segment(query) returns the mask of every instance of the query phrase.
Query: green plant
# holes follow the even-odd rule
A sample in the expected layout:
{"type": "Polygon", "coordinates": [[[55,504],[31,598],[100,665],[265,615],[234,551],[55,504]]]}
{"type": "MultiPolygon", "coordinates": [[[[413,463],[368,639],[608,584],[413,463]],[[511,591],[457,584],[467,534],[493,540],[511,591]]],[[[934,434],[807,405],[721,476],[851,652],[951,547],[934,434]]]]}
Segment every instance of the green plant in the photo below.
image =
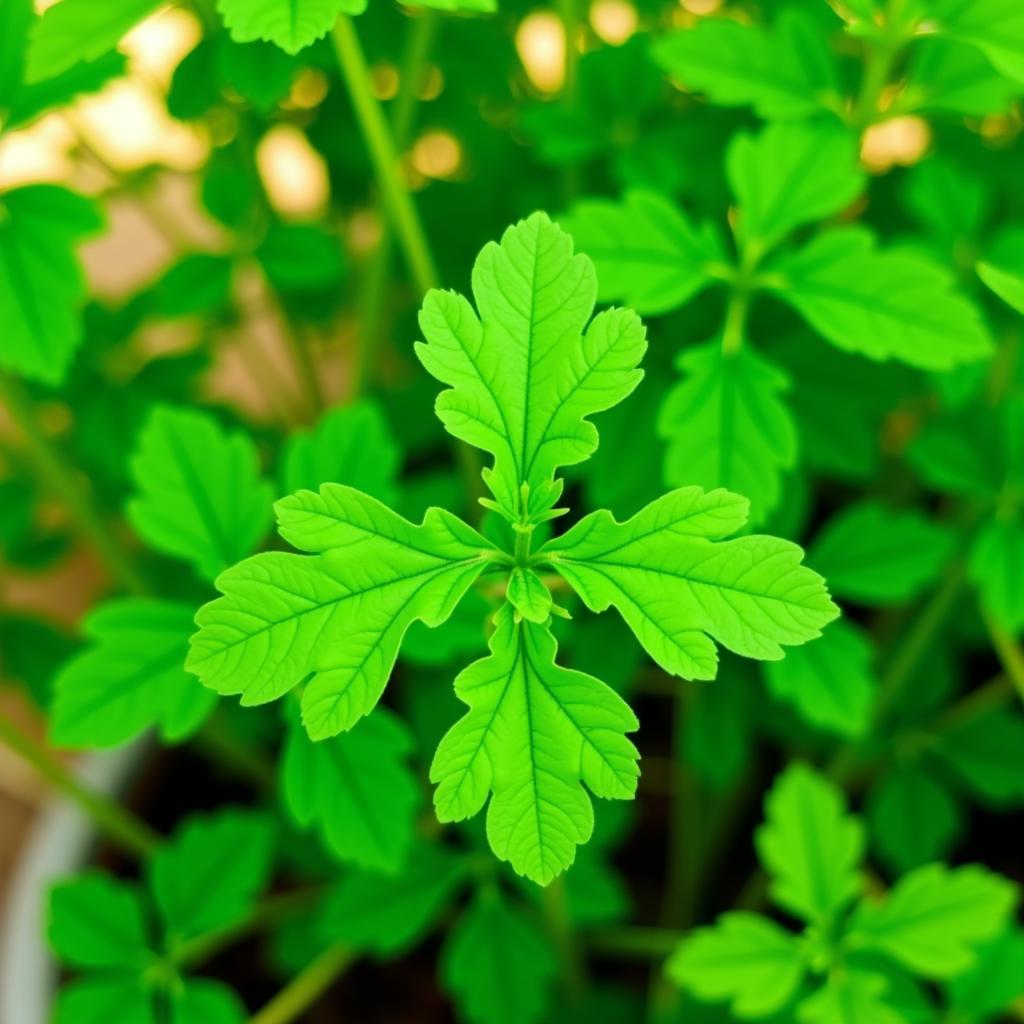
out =
{"type": "Polygon", "coordinates": [[[1024,1017],[1024,955],[1015,836],[1024,799],[1024,622],[1020,350],[1024,295],[1024,22],[1017,0],[560,0],[551,11],[483,0],[368,5],[333,0],[70,0],[4,0],[0,31],[0,740],[93,818],[100,839],[79,872],[47,892],[50,947],[69,973],[53,1008],[57,1024],[278,1024],[323,1018],[482,1024],[804,1024],[980,1024],[1024,1017]],[[155,739],[120,800],[94,790],[55,751],[118,748],[145,735],[155,739]]]}

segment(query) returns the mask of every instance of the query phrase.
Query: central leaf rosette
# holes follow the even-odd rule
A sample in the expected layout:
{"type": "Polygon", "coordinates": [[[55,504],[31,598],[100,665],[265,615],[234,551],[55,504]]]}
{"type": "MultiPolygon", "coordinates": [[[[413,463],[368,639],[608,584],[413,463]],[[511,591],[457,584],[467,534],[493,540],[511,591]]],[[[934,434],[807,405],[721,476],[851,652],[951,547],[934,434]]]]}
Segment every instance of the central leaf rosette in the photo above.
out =
{"type": "Polygon", "coordinates": [[[598,288],[592,263],[547,216],[538,212],[483,248],[471,277],[475,306],[454,292],[432,291],[424,301],[417,354],[430,373],[448,386],[437,400],[437,412],[449,433],[493,457],[482,475],[492,496],[480,501],[510,522],[517,541],[506,551],[446,510],[431,508],[416,526],[374,498],[338,483],[298,493],[276,504],[280,535],[305,554],[269,552],[242,561],[216,581],[223,596],[200,610],[188,665],[209,687],[253,705],[273,700],[301,684],[302,723],[314,741],[338,735],[374,709],[391,674],[406,630],[416,619],[437,627],[484,573],[502,573],[507,581],[486,656],[459,673],[454,688],[469,709],[441,741],[431,769],[439,820],[460,820],[476,814],[489,801],[487,831],[494,853],[542,885],[568,867],[593,829],[592,795],[626,800],[635,794],[639,755],[627,735],[639,726],[627,704],[600,679],[556,665],[557,644],[549,626],[553,603],[541,569],[556,571],[593,612],[614,605],[649,654],[666,671],[689,679],[711,679],[717,668],[717,644],[754,659],[781,659],[783,645],[806,643],[838,614],[820,577],[801,564],[801,548],[767,535],[729,538],[747,522],[747,500],[734,494],[691,487],[670,492],[621,524],[602,509],[534,551],[531,544],[534,527],[562,514],[559,468],[588,459],[598,446],[597,428],[586,418],[619,403],[638,385],[646,344],[644,327],[632,310],[611,309],[592,318],[598,288]]]}

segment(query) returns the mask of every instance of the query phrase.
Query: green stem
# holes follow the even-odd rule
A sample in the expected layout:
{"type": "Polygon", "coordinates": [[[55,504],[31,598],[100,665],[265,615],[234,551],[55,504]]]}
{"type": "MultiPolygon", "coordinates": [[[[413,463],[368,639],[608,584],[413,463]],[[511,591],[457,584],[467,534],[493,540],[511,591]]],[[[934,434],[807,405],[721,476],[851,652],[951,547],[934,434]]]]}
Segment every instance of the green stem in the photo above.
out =
{"type": "Polygon", "coordinates": [[[436,286],[439,280],[420,219],[407,186],[402,175],[396,146],[379,103],[371,91],[369,70],[352,21],[348,16],[341,14],[332,32],[333,45],[373,164],[385,207],[403,248],[418,290],[424,293],[436,286]]]}
{"type": "MultiPolygon", "coordinates": [[[[579,10],[580,0],[556,0],[556,7],[562,24],[565,44],[565,60],[564,79],[561,97],[562,104],[570,113],[575,110],[578,102],[578,79],[579,51],[577,47],[580,27],[579,10]]],[[[580,191],[580,166],[575,162],[570,162],[565,165],[563,180],[563,198],[566,204],[570,203],[580,191]]]]}
{"type": "Polygon", "coordinates": [[[148,588],[129,555],[93,504],[73,468],[67,464],[40,424],[32,401],[16,379],[0,373],[0,396],[13,419],[18,423],[24,436],[26,451],[38,480],[64,507],[71,517],[77,532],[100,556],[112,575],[123,588],[137,594],[145,593],[148,588]]]}
{"type": "Polygon", "coordinates": [[[878,120],[879,102],[892,74],[894,64],[906,44],[905,31],[897,24],[904,0],[889,0],[884,13],[884,22],[878,34],[868,40],[869,50],[858,96],[850,115],[849,121],[855,128],[864,129],[878,120]]]}
{"type": "Polygon", "coordinates": [[[672,953],[684,936],[686,932],[669,929],[644,927],[621,927],[592,932],[588,938],[588,945],[595,952],[627,959],[656,960],[664,959],[672,953]]]}
{"type": "Polygon", "coordinates": [[[289,1024],[300,1019],[307,1009],[314,1005],[354,960],[355,954],[345,945],[337,944],[327,948],[256,1014],[249,1018],[248,1024],[289,1024]]]}
{"type": "Polygon", "coordinates": [[[661,923],[670,927],[689,927],[695,916],[702,850],[700,793],[693,773],[686,765],[683,749],[687,716],[691,713],[699,692],[694,685],[676,680],[677,688],[673,700],[674,717],[673,738],[673,766],[669,829],[668,876],[661,923]]]}
{"type": "Polygon", "coordinates": [[[1002,626],[990,612],[983,610],[982,615],[985,625],[994,648],[1010,682],[1016,691],[1022,702],[1024,702],[1024,652],[1015,637],[1002,626]]]}
{"type": "MultiPolygon", "coordinates": [[[[384,217],[381,238],[367,269],[361,298],[359,322],[359,340],[353,372],[351,392],[354,398],[360,396],[366,389],[381,333],[382,311],[394,246],[394,232],[390,219],[384,217]]],[[[397,148],[403,147],[410,136],[419,93],[424,80],[430,53],[440,20],[436,12],[425,11],[412,19],[399,76],[399,91],[392,108],[392,134],[397,148]]]]}
{"type": "Polygon", "coordinates": [[[543,891],[543,910],[548,933],[558,952],[561,963],[563,983],[566,995],[572,1004],[580,1004],[586,989],[586,967],[570,918],[564,876],[558,876],[543,891]]]}
{"type": "Polygon", "coordinates": [[[52,753],[25,733],[7,716],[0,714],[0,740],[36,770],[39,775],[79,805],[92,819],[103,834],[120,848],[133,856],[146,857],[160,844],[160,836],[144,822],[108,798],[90,790],[80,783],[62,762],[52,753]]]}
{"type": "Polygon", "coordinates": [[[749,314],[751,299],[751,291],[747,288],[736,284],[730,293],[724,319],[721,350],[723,356],[731,357],[737,354],[742,346],[746,330],[746,324],[749,314]]]}

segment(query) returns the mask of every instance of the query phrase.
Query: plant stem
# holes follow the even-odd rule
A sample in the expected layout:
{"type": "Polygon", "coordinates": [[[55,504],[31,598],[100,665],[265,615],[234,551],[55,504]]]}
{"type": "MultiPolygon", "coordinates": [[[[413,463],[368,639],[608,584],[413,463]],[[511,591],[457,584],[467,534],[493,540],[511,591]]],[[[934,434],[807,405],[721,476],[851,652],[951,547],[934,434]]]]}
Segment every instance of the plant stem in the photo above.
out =
{"type": "Polygon", "coordinates": [[[1002,626],[990,612],[983,610],[982,616],[991,641],[1008,678],[1023,703],[1024,701],[1024,651],[1014,636],[1002,626]]]}
{"type": "Polygon", "coordinates": [[[684,742],[686,721],[700,692],[693,685],[677,680],[677,689],[673,699],[674,720],[673,731],[673,767],[670,803],[668,874],[661,922],[668,927],[689,927],[695,916],[700,873],[701,849],[701,821],[700,794],[694,774],[686,765],[684,757],[684,742]]]}
{"type": "Polygon", "coordinates": [[[100,556],[112,575],[123,588],[137,594],[145,593],[148,588],[129,555],[93,504],[73,468],[68,465],[39,422],[31,399],[16,379],[0,373],[0,397],[21,429],[34,473],[40,482],[64,507],[71,517],[78,533],[100,556]]]}
{"type": "MultiPolygon", "coordinates": [[[[556,6],[563,29],[565,52],[564,78],[561,99],[563,105],[570,113],[576,110],[578,100],[578,76],[579,54],[578,45],[580,25],[579,14],[579,0],[556,0],[556,6]]],[[[563,199],[566,204],[570,203],[579,191],[580,181],[580,165],[573,161],[565,164],[563,180],[563,199]]]]}
{"type": "Polygon", "coordinates": [[[588,938],[588,944],[595,951],[628,959],[649,959],[660,960],[672,953],[684,936],[686,932],[671,929],[643,927],[622,927],[593,932],[588,938]]]}
{"type": "MultiPolygon", "coordinates": [[[[354,368],[351,392],[353,398],[360,396],[366,388],[380,336],[382,307],[394,248],[394,231],[390,218],[384,217],[381,238],[367,269],[360,303],[359,340],[354,368]]],[[[396,148],[404,147],[410,135],[419,92],[424,80],[429,55],[440,21],[436,12],[426,10],[412,20],[399,75],[399,91],[392,107],[391,127],[396,148]]]]}
{"type": "Polygon", "coordinates": [[[744,340],[747,319],[749,314],[751,298],[751,293],[746,287],[734,286],[730,293],[724,319],[721,350],[723,356],[731,357],[738,353],[744,340]]]}
{"type": "Polygon", "coordinates": [[[892,73],[894,63],[902,51],[906,41],[902,29],[896,24],[903,5],[903,0],[888,0],[884,15],[884,21],[881,32],[869,40],[870,47],[858,96],[849,119],[853,127],[860,129],[866,128],[878,120],[879,102],[892,73]]]}
{"type": "Polygon", "coordinates": [[[267,1004],[248,1020],[248,1024],[288,1024],[299,1019],[329,988],[354,960],[355,954],[345,945],[337,944],[327,948],[321,955],[314,960],[267,1004]]]}
{"type": "Polygon", "coordinates": [[[374,168],[384,203],[403,248],[418,290],[423,293],[436,286],[439,280],[422,225],[407,185],[403,179],[396,147],[380,105],[371,90],[369,70],[352,21],[348,16],[341,14],[332,32],[332,41],[374,168]]]}
{"type": "Polygon", "coordinates": [[[558,952],[561,962],[563,983],[566,995],[573,1005],[581,1001],[586,988],[586,969],[579,945],[570,920],[564,876],[558,876],[543,891],[543,911],[548,932],[558,952]]]}
{"type": "Polygon", "coordinates": [[[7,715],[0,715],[0,740],[35,769],[38,774],[79,805],[92,819],[103,834],[120,848],[133,856],[145,857],[159,845],[160,837],[150,826],[110,799],[86,788],[55,755],[25,733],[7,715]]]}

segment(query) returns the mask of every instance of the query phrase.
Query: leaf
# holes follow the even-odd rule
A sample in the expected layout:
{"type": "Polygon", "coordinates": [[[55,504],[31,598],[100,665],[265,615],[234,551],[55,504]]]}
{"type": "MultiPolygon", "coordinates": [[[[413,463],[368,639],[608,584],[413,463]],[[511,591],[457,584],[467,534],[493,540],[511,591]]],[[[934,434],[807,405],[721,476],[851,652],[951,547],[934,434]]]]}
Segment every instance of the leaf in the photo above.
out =
{"type": "Polygon", "coordinates": [[[444,986],[452,995],[461,1020],[474,1024],[537,1024],[545,1015],[556,970],[556,957],[544,935],[528,917],[508,904],[495,886],[478,894],[453,927],[442,950],[441,975],[444,986]]]}
{"type": "Polygon", "coordinates": [[[244,1006],[234,991],[224,984],[204,979],[185,979],[182,990],[176,994],[172,1024],[243,1024],[249,1018],[244,1006]]]}
{"type": "Polygon", "coordinates": [[[308,678],[302,698],[303,721],[312,739],[323,739],[350,728],[376,705],[392,669],[403,637],[410,624],[419,618],[432,627],[443,623],[495,553],[487,540],[448,512],[430,508],[421,524],[415,526],[372,498],[342,485],[328,484],[318,494],[304,491],[276,503],[280,533],[298,548],[317,553],[316,558],[272,551],[247,559],[221,575],[216,584],[224,596],[200,609],[186,667],[220,694],[240,694],[244,706],[270,702],[308,678]]]}
{"type": "Polygon", "coordinates": [[[817,22],[799,10],[784,10],[771,26],[744,25],[730,19],[701,18],[693,29],[677,32],[655,41],[651,51],[656,62],[688,89],[704,91],[714,103],[724,106],[753,105],[758,114],[766,119],[811,117],[839,105],[839,81],[834,59],[817,22]]]}
{"type": "Polygon", "coordinates": [[[113,879],[97,871],[88,871],[54,885],[50,891],[49,906],[48,941],[55,954],[65,964],[79,968],[137,968],[145,962],[148,946],[148,932],[137,887],[113,879]]]}
{"type": "Polygon", "coordinates": [[[872,500],[865,500],[844,508],[822,528],[810,548],[809,558],[826,577],[832,590],[838,597],[864,604],[883,604],[898,603],[915,597],[934,580],[953,553],[954,538],[949,529],[927,519],[915,510],[897,510],[872,500]]]}
{"type": "Polygon", "coordinates": [[[113,747],[133,738],[145,730],[156,726],[167,743],[181,741],[196,730],[212,709],[217,699],[183,669],[190,635],[193,630],[193,607],[154,599],[131,598],[106,602],[90,613],[82,626],[90,645],[65,664],[55,680],[55,698],[51,714],[51,739],[61,747],[113,747]]]}
{"type": "Polygon", "coordinates": [[[33,28],[26,63],[26,78],[28,82],[37,82],[60,74],[79,62],[94,60],[116,46],[124,35],[136,24],[160,6],[160,0],[61,0],[46,10],[33,28]]]}
{"type": "Polygon", "coordinates": [[[465,877],[465,864],[447,846],[418,840],[399,875],[380,874],[367,871],[355,871],[343,877],[326,899],[324,930],[330,940],[344,942],[356,951],[368,951],[384,956],[395,955],[416,944],[432,926],[465,877]]]}
{"type": "Polygon", "coordinates": [[[762,535],[723,540],[742,526],[747,518],[747,501],[722,489],[706,493],[696,486],[672,491],[620,524],[606,509],[590,514],[564,534],[544,546],[540,553],[570,584],[592,611],[602,612],[613,603],[651,657],[668,673],[694,679],[713,679],[717,668],[716,641],[737,654],[766,661],[783,657],[782,645],[800,644],[820,635],[821,628],[838,615],[820,576],[800,564],[803,551],[790,542],[762,535]]]}
{"type": "Polygon", "coordinates": [[[365,10],[365,0],[218,0],[218,8],[235,43],[248,43],[260,40],[274,43],[290,54],[295,54],[326,35],[334,25],[339,13],[358,14],[365,10]]]}
{"type": "Polygon", "coordinates": [[[508,601],[522,617],[534,623],[545,624],[551,612],[552,598],[550,591],[538,575],[531,569],[517,566],[512,569],[509,579],[506,595],[508,601]]]}
{"type": "Polygon", "coordinates": [[[1024,275],[1016,271],[1002,268],[986,261],[982,261],[977,266],[978,275],[986,286],[1000,298],[1018,312],[1024,314],[1024,275]]]}
{"type": "Polygon", "coordinates": [[[1017,927],[1008,927],[993,939],[975,947],[976,961],[969,970],[950,980],[949,987],[951,1008],[966,1016],[988,1020],[998,1015],[1024,994],[1024,933],[1017,927]]]}
{"type": "Polygon", "coordinates": [[[848,969],[838,975],[829,978],[824,986],[799,1005],[797,1015],[801,1024],[908,1024],[903,1015],[886,1003],[886,997],[889,986],[887,979],[882,975],[858,969],[848,969]]]}
{"type": "Polygon", "coordinates": [[[571,234],[578,249],[593,260],[598,276],[597,298],[601,301],[623,300],[641,314],[659,315],[684,305],[713,281],[706,271],[708,264],[725,262],[726,256],[722,241],[711,224],[706,222],[698,227],[691,223],[681,208],[658,193],[636,189],[626,193],[621,202],[592,198],[578,201],[560,223],[571,234]]]}
{"type": "Polygon", "coordinates": [[[435,803],[439,821],[458,821],[477,814],[492,793],[487,816],[487,835],[495,855],[532,880],[544,886],[573,863],[576,846],[589,840],[593,826],[593,809],[581,782],[597,797],[628,800],[635,793],[639,754],[625,735],[639,727],[634,715],[618,695],[594,677],[555,665],[556,643],[548,629],[526,621],[516,622],[508,604],[498,612],[489,656],[470,665],[455,680],[456,695],[471,709],[441,740],[429,775],[436,784],[435,803]]]}
{"type": "Polygon", "coordinates": [[[895,359],[923,370],[940,370],[985,358],[992,350],[992,342],[975,306],[953,289],[948,271],[920,253],[877,250],[873,234],[861,227],[843,227],[821,234],[802,249],[778,258],[766,270],[763,285],[794,308],[827,340],[843,350],[859,353],[875,360],[895,359]]]}
{"type": "Polygon", "coordinates": [[[986,802],[999,807],[1024,802],[1024,775],[1020,770],[1020,752],[1024,747],[1024,722],[1018,712],[998,708],[970,719],[943,733],[935,752],[967,786],[986,802]]]}
{"type": "Polygon", "coordinates": [[[327,482],[344,483],[390,505],[397,499],[396,479],[400,466],[401,454],[378,404],[365,400],[347,406],[331,409],[320,418],[312,431],[292,433],[286,444],[282,457],[281,479],[284,490],[289,494],[301,490],[316,490],[327,482]]]}
{"type": "Polygon", "coordinates": [[[898,101],[900,109],[949,112],[973,116],[983,116],[1008,112],[1019,92],[1019,86],[1000,75],[982,53],[968,45],[942,38],[925,38],[915,42],[910,54],[906,85],[898,101]]]}
{"type": "Polygon", "coordinates": [[[974,947],[997,934],[1006,923],[1017,897],[1015,887],[1005,879],[974,864],[953,869],[939,863],[920,867],[902,878],[881,902],[862,901],[851,922],[847,941],[859,948],[884,954],[920,976],[931,978],[947,978],[963,972],[976,962],[974,947]]]}
{"type": "Polygon", "coordinates": [[[113,1020],[119,1024],[155,1024],[151,994],[144,986],[141,979],[130,975],[115,974],[86,977],[63,987],[57,996],[53,1020],[55,1024],[109,1024],[113,1020]]]}
{"type": "MultiPolygon", "coordinates": [[[[279,103],[287,98],[299,65],[297,59],[285,53],[278,47],[270,43],[260,42],[239,45],[226,36],[221,36],[217,52],[217,60],[219,76],[229,88],[250,102],[256,110],[264,114],[270,114],[279,103]]],[[[335,244],[333,251],[338,252],[335,244]]]]}
{"type": "Polygon", "coordinates": [[[727,152],[726,167],[728,179],[740,207],[738,234],[743,249],[762,252],[774,246],[798,227],[823,220],[847,207],[864,190],[865,178],[858,166],[858,143],[849,131],[833,121],[772,123],[755,135],[741,133],[735,136],[727,152]]]}
{"type": "Polygon", "coordinates": [[[3,116],[11,107],[22,81],[24,50],[29,27],[33,19],[33,0],[6,0],[0,11],[0,122],[7,119],[3,116]]]}
{"type": "Polygon", "coordinates": [[[667,962],[666,971],[668,976],[702,1000],[712,1002],[728,1000],[731,1012],[741,1019],[765,1017],[782,1010],[796,994],[804,977],[805,965],[799,940],[768,918],[740,911],[722,914],[713,927],[699,928],[683,941],[667,962]]]}
{"type": "Polygon", "coordinates": [[[387,709],[379,707],[348,733],[317,743],[310,742],[297,714],[291,717],[280,770],[283,798],[290,815],[303,827],[315,826],[337,858],[374,870],[394,872],[403,864],[413,837],[414,816],[420,802],[420,789],[407,761],[413,742],[403,723],[387,709]]]}
{"type": "Polygon", "coordinates": [[[937,30],[941,33],[976,46],[983,52],[997,69],[1020,83],[1024,83],[1024,11],[1015,0],[973,0],[968,4],[953,0],[935,0],[929,13],[937,20],[937,30]]]}
{"type": "Polygon", "coordinates": [[[753,525],[761,524],[780,502],[783,471],[794,467],[797,455],[797,435],[791,412],[781,396],[790,388],[790,380],[778,367],[748,345],[729,355],[722,354],[720,341],[683,350],[676,364],[685,376],[668,394],[659,414],[658,431],[668,442],[664,463],[664,480],[671,486],[695,483],[708,490],[721,487],[743,494],[751,502],[753,525]]]}
{"type": "Polygon", "coordinates": [[[345,259],[335,234],[317,224],[285,224],[273,222],[256,252],[257,257],[273,287],[284,295],[303,296],[311,292],[338,288],[345,277],[347,269],[345,259]]]}
{"type": "Polygon", "coordinates": [[[973,543],[969,558],[968,571],[969,578],[978,587],[984,607],[1006,630],[1016,633],[1024,626],[1024,580],[1017,568],[1024,562],[1024,525],[1017,519],[992,519],[982,525],[973,543]]]}
{"type": "Polygon", "coordinates": [[[616,405],[636,387],[643,373],[635,368],[646,350],[645,329],[632,311],[619,309],[602,312],[588,326],[597,289],[593,266],[583,254],[572,255],[572,240],[541,212],[506,230],[500,243],[486,244],[474,264],[472,282],[480,320],[466,299],[453,292],[430,291],[424,301],[419,324],[427,343],[417,343],[416,352],[427,371],[450,387],[437,398],[436,411],[449,433],[495,456],[493,467],[484,470],[484,478],[504,516],[512,522],[547,519],[562,490],[555,478],[556,468],[586,460],[598,446],[597,430],[585,417],[616,405]]]}
{"type": "Polygon", "coordinates": [[[260,815],[242,811],[222,810],[215,814],[191,816],[155,854],[150,865],[150,883],[161,918],[167,931],[174,941],[182,941],[237,925],[244,919],[268,881],[272,863],[273,831],[269,820],[260,815]]]}
{"type": "Polygon", "coordinates": [[[811,923],[829,922],[860,892],[861,882],[858,869],[864,848],[863,831],[859,821],[847,814],[840,792],[829,782],[803,763],[795,763],[778,777],[765,802],[766,822],[756,831],[755,840],[759,858],[771,878],[770,891],[773,900],[784,909],[811,923]]]}
{"type": "Polygon", "coordinates": [[[898,873],[903,873],[929,862],[945,858],[960,827],[960,815],[957,803],[947,789],[926,772],[912,765],[891,768],[869,794],[867,817],[871,828],[873,844],[884,861],[898,873]]]}
{"type": "Polygon", "coordinates": [[[4,344],[0,348],[0,368],[52,385],[62,383],[74,353],[82,339],[79,309],[85,295],[85,282],[73,248],[76,242],[100,229],[101,221],[94,204],[78,195],[52,185],[32,185],[0,194],[0,321],[4,326],[4,344]]]}
{"type": "Polygon", "coordinates": [[[212,580],[228,566],[251,552],[265,535],[269,526],[272,490],[261,478],[258,453],[250,439],[243,432],[227,433],[208,412],[158,405],[150,414],[141,435],[130,467],[137,492],[127,505],[128,518],[144,540],[160,552],[190,562],[204,578],[212,580]]]}
{"type": "Polygon", "coordinates": [[[873,648],[865,633],[847,621],[841,620],[832,623],[818,639],[788,652],[785,659],[765,664],[765,673],[769,688],[775,696],[791,704],[806,721],[814,726],[845,737],[862,737],[869,727],[873,702],[878,684],[872,666],[873,648]]]}
{"type": "Polygon", "coordinates": [[[230,257],[207,253],[190,253],[185,255],[167,271],[155,285],[154,294],[155,311],[159,316],[171,318],[203,314],[214,315],[226,306],[229,300],[234,262],[230,257]]]}

